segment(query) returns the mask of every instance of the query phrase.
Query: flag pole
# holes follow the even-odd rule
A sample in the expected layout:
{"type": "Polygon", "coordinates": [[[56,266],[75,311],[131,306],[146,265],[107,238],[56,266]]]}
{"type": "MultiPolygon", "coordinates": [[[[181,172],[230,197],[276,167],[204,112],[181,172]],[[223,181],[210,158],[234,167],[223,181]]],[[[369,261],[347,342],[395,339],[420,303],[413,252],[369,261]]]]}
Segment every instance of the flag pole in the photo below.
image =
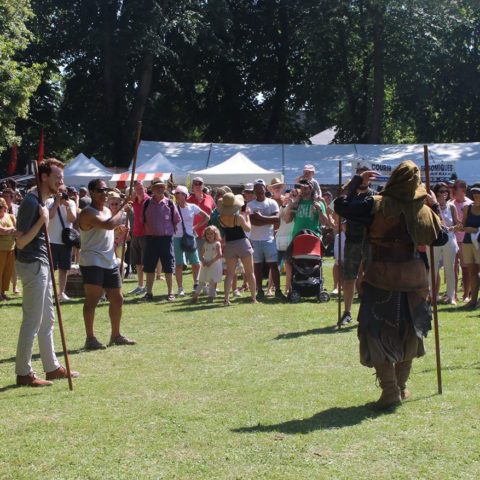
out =
{"type": "MultiPolygon", "coordinates": [[[[68,352],[62,318],[55,277],[53,261],[47,226],[45,223],[43,226],[48,257],[54,297],[56,308],[58,321],[61,337],[67,375],[69,388],[72,392],[73,389],[73,384],[71,374],[68,352]]],[[[40,205],[44,206],[41,190],[41,184],[38,172],[38,162],[33,160],[34,171],[37,188],[38,197],[40,205]]],[[[39,153],[39,158],[43,159],[43,132],[42,132],[40,152],[39,153]]]]}
{"type": "MultiPolygon", "coordinates": [[[[135,176],[136,164],[142,126],[142,122],[138,121],[137,127],[137,131],[135,148],[131,176],[129,189],[127,199],[128,202],[131,198],[135,176]]],[[[123,281],[123,277],[124,269],[123,271],[124,262],[126,247],[126,239],[128,234],[129,220],[131,214],[127,213],[125,223],[126,231],[122,243],[121,259],[120,268],[120,275],[123,281]]]]}
{"type": "MultiPolygon", "coordinates": [[[[432,303],[435,334],[436,363],[437,377],[438,393],[442,395],[442,385],[441,370],[440,351],[439,332],[436,290],[436,278],[434,264],[435,266],[434,257],[434,251],[433,246],[429,245],[430,261],[430,270],[432,290],[431,295],[431,299],[432,303]]],[[[429,159],[428,146],[424,144],[424,159],[426,187],[428,193],[430,193],[430,180],[429,159]]]]}

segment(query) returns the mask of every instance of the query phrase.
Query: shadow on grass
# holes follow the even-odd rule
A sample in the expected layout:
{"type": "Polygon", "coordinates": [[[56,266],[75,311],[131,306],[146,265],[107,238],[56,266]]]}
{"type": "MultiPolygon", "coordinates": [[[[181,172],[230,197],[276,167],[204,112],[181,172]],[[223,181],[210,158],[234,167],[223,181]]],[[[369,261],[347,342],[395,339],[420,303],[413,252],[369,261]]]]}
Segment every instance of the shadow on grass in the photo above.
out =
{"type": "MultiPolygon", "coordinates": [[[[16,357],[10,357],[8,358],[0,359],[0,364],[9,363],[13,363],[16,361],[16,357]]],[[[68,355],[74,355],[82,353],[87,352],[86,350],[82,349],[77,349],[73,350],[68,350],[68,355]]],[[[32,355],[32,360],[38,360],[41,358],[39,353],[37,353],[32,355]]],[[[56,352],[56,356],[59,357],[63,357],[64,355],[63,351],[58,351],[60,352],[56,352]]]]}
{"type": "Polygon", "coordinates": [[[335,325],[320,328],[307,330],[306,331],[292,332],[281,334],[274,338],[274,340],[280,340],[298,338],[304,336],[314,335],[329,334],[344,333],[349,332],[356,329],[356,325],[351,325],[340,329],[335,325]]]}
{"type": "Polygon", "coordinates": [[[259,424],[255,426],[232,429],[231,431],[238,433],[273,432],[279,432],[289,434],[306,434],[316,430],[337,429],[356,425],[368,418],[375,418],[381,415],[394,413],[395,409],[393,408],[383,412],[377,412],[370,410],[366,404],[362,406],[355,406],[343,408],[337,407],[330,408],[321,412],[317,413],[311,417],[303,419],[297,419],[270,425],[263,425],[259,424]]]}
{"type": "MultiPolygon", "coordinates": [[[[466,369],[480,369],[480,362],[473,362],[475,363],[458,365],[446,366],[442,366],[441,369],[443,371],[468,370],[466,369]]],[[[421,370],[420,369],[417,373],[421,374],[424,373],[436,372],[436,367],[427,369],[421,370]]]]}

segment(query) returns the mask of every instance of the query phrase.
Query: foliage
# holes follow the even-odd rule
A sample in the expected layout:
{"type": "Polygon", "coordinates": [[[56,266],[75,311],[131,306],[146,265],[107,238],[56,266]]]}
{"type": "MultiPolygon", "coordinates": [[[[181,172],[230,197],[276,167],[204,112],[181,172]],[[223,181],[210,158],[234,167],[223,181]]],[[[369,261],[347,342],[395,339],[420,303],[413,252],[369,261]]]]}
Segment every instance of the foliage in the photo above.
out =
{"type": "MultiPolygon", "coordinates": [[[[1,305],[0,386],[4,414],[0,422],[0,477],[7,479],[254,479],[440,479],[477,479],[480,472],[478,427],[480,416],[476,383],[479,371],[478,312],[467,312],[451,306],[441,306],[439,316],[443,374],[443,395],[437,393],[433,334],[426,339],[427,355],[414,361],[409,385],[412,397],[394,412],[375,414],[364,405],[381,394],[372,371],[358,364],[358,342],[354,325],[336,331],[337,302],[319,304],[310,298],[292,306],[269,298],[254,306],[246,298],[233,299],[231,307],[223,307],[221,298],[208,305],[203,295],[199,304],[191,305],[188,297],[173,303],[165,301],[166,282],[155,282],[155,303],[142,304],[127,295],[123,313],[122,331],[139,343],[131,347],[110,347],[106,351],[84,352],[83,300],[61,305],[72,368],[81,372],[70,393],[66,380],[44,389],[10,388],[14,380],[14,361],[21,311],[19,298],[1,305]]],[[[98,306],[95,326],[99,340],[109,339],[108,304],[98,306]]],[[[331,288],[331,261],[325,262],[326,287],[331,288]]],[[[44,374],[37,354],[33,365],[39,375],[44,374]]],[[[184,277],[185,288],[192,289],[190,271],[184,277]]],[[[55,330],[57,351],[61,351],[58,326],[55,330]]],[[[137,282],[128,280],[126,290],[131,289],[137,282]]]]}
{"type": "Polygon", "coordinates": [[[28,0],[0,0],[0,153],[15,142],[20,142],[21,137],[16,136],[15,125],[18,118],[27,118],[29,103],[31,97],[39,85],[43,66],[39,63],[26,64],[18,59],[19,54],[26,49],[32,37],[25,23],[31,18],[32,14],[28,0]]]}
{"type": "Polygon", "coordinates": [[[45,64],[40,85],[32,100],[29,119],[17,121],[17,130],[24,142],[19,156],[34,157],[41,129],[46,131],[46,151],[63,158],[82,151],[109,164],[124,167],[130,163],[137,121],[143,120],[142,138],[146,140],[252,143],[299,143],[326,127],[338,126],[336,142],[379,143],[413,142],[476,141],[480,127],[480,81],[479,34],[480,6],[476,0],[185,0],[171,1],[145,0],[88,0],[65,2],[61,0],[31,1],[35,17],[29,17],[28,27],[34,38],[19,58],[26,65],[45,64]]]}

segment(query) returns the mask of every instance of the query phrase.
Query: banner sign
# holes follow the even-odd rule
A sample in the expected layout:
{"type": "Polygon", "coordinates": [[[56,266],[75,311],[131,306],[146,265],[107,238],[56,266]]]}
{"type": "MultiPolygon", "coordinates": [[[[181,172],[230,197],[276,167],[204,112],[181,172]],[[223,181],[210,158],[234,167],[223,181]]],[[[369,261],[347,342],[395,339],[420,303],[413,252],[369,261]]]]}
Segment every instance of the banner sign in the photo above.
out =
{"type": "MultiPolygon", "coordinates": [[[[372,183],[376,184],[385,184],[388,180],[392,172],[399,162],[390,161],[382,162],[378,162],[362,159],[352,161],[352,176],[355,175],[358,168],[366,167],[367,168],[378,173],[379,177],[372,183]]],[[[452,177],[452,174],[455,173],[455,161],[448,161],[436,162],[431,160],[429,165],[430,175],[430,181],[432,185],[436,183],[449,181],[452,177]]],[[[422,182],[425,182],[425,176],[424,165],[420,165],[422,182]]]]}

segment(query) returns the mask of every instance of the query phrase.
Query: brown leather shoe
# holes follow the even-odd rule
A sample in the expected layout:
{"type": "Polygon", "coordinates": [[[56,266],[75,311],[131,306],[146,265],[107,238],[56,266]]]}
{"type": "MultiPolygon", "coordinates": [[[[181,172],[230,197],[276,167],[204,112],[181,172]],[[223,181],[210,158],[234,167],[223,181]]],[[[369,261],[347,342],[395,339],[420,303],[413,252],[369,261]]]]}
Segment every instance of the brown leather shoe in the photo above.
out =
{"type": "Polygon", "coordinates": [[[32,372],[28,375],[22,376],[17,374],[17,378],[16,382],[18,386],[27,386],[36,387],[49,386],[53,385],[53,383],[39,378],[32,372]]]}
{"type": "Polygon", "coordinates": [[[109,346],[118,345],[135,345],[137,341],[128,339],[127,337],[121,334],[119,334],[119,335],[113,338],[113,336],[110,340],[109,346]]]}
{"type": "MultiPolygon", "coordinates": [[[[66,368],[62,366],[59,367],[59,368],[53,371],[46,374],[46,379],[49,380],[54,380],[59,379],[68,378],[68,376],[66,368]]],[[[79,376],[79,373],[75,371],[71,371],[70,373],[72,378],[75,378],[79,376]]]]}

